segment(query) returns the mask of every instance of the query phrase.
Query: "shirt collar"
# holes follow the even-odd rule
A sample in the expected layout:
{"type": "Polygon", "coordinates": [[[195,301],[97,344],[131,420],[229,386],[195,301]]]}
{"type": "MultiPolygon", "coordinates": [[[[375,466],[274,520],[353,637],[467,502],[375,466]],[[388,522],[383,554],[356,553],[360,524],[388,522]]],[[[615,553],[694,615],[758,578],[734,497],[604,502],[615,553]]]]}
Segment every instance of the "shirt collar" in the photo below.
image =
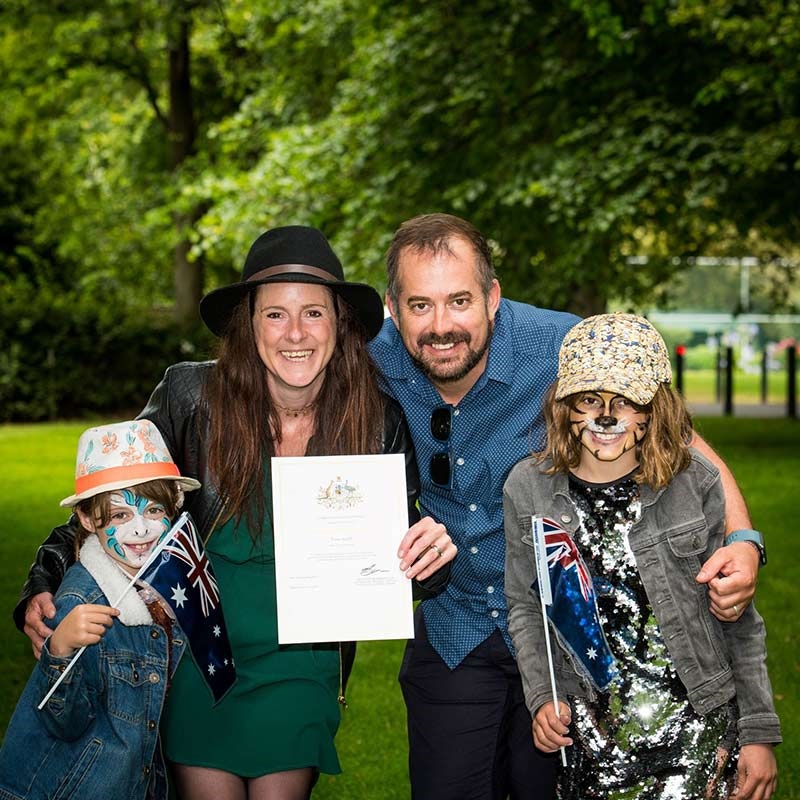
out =
{"type": "MultiPolygon", "coordinates": [[[[495,325],[493,335],[491,340],[486,368],[484,373],[486,379],[508,384],[513,383],[514,371],[514,350],[512,326],[513,322],[513,311],[509,302],[502,298],[495,319],[495,325]]],[[[483,383],[483,375],[478,383],[483,383]]]]}

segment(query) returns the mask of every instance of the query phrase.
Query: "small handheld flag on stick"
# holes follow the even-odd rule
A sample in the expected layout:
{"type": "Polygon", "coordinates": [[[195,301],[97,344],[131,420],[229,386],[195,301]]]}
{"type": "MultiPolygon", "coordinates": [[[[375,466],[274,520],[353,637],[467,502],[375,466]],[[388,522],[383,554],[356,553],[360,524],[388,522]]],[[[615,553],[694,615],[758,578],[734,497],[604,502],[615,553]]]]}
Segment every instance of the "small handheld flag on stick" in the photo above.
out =
{"type": "MultiPolygon", "coordinates": [[[[188,512],[183,512],[167,534],[155,548],[139,571],[131,579],[123,591],[111,606],[116,608],[141,575],[153,562],[175,532],[188,518],[188,512]]],[[[42,710],[50,698],[66,677],[86,649],[86,644],[78,649],[63,671],[38,706],[38,710],[42,710]]]]}
{"type": "MultiPolygon", "coordinates": [[[[553,702],[555,714],[560,720],[560,714],[555,680],[554,667],[546,607],[553,602],[548,563],[543,521],[542,517],[532,517],[532,527],[538,588],[542,606],[542,612],[553,702]]],[[[567,766],[565,747],[560,748],[562,765],[567,766]]]]}
{"type": "Polygon", "coordinates": [[[559,644],[567,650],[573,660],[573,666],[600,692],[605,692],[613,680],[616,672],[615,659],[606,639],[597,605],[597,599],[592,577],[572,537],[553,520],[542,516],[541,523],[544,533],[544,540],[552,601],[547,607],[547,615],[557,635],[559,644]]]}
{"type": "MultiPolygon", "coordinates": [[[[172,527],[153,550],[146,561],[111,605],[117,608],[131,588],[137,583],[147,585],[171,608],[186,638],[199,669],[214,697],[216,703],[234,682],[236,675],[216,581],[211,565],[202,547],[191,517],[187,512],[183,512],[172,527]]],[[[86,649],[84,645],[77,651],[39,705],[39,711],[43,708],[86,649]]]]}
{"type": "Polygon", "coordinates": [[[213,568],[205,552],[192,519],[188,517],[184,524],[174,532],[164,548],[160,559],[139,572],[139,580],[161,598],[172,610],[188,642],[190,651],[200,673],[217,703],[232,685],[236,677],[233,656],[224,617],[219,590],[213,568]]]}

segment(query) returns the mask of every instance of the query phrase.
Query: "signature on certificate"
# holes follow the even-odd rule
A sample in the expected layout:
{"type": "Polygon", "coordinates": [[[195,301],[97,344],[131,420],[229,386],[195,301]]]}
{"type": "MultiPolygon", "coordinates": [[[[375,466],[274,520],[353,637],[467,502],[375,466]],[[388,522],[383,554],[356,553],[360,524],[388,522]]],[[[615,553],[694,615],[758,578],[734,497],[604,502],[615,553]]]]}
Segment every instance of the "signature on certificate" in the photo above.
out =
{"type": "Polygon", "coordinates": [[[378,568],[376,564],[372,564],[366,567],[365,567],[360,570],[360,576],[366,576],[373,575],[379,573],[384,573],[389,571],[386,569],[382,569],[378,568]]]}

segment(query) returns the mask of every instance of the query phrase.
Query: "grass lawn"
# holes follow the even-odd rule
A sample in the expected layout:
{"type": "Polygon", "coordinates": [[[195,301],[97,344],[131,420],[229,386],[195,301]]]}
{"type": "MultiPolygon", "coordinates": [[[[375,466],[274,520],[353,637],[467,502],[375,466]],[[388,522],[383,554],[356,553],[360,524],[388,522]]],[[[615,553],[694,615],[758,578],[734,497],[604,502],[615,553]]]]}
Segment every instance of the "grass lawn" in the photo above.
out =
{"type": "MultiPolygon", "coordinates": [[[[793,503],[797,489],[797,466],[800,447],[800,423],[787,420],[704,418],[695,421],[699,430],[721,453],[735,473],[748,500],[755,525],[767,534],[769,565],[761,573],[757,604],[767,623],[770,674],[786,742],[776,749],[780,771],[777,798],[800,798],[800,631],[796,616],[800,610],[800,587],[791,536],[798,523],[793,503]]],[[[10,615],[34,552],[51,527],[67,518],[57,502],[72,492],[75,447],[79,433],[92,423],[0,426],[0,462],[6,464],[6,477],[0,485],[0,510],[5,523],[0,545],[0,668],[4,677],[0,694],[0,734],[4,729],[33,664],[29,643],[13,626],[10,615]]],[[[344,712],[338,743],[344,773],[336,777],[322,776],[314,798],[404,800],[410,796],[406,771],[405,713],[396,677],[402,654],[403,642],[361,643],[348,692],[349,709],[344,712]]]]}

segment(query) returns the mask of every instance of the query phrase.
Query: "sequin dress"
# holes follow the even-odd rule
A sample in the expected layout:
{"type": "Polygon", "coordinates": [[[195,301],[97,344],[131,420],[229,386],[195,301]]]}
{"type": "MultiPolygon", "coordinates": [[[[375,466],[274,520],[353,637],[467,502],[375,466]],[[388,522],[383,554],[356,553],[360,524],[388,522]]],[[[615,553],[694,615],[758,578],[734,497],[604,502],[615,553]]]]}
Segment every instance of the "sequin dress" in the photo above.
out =
{"type": "Polygon", "coordinates": [[[640,577],[627,537],[641,513],[638,484],[629,476],[611,484],[588,484],[570,475],[570,493],[576,505],[580,522],[575,542],[593,576],[601,622],[619,673],[607,693],[598,694],[594,701],[571,697],[573,747],[566,748],[569,766],[563,771],[559,786],[559,800],[692,800],[696,798],[726,798],[735,783],[737,714],[734,701],[702,717],[690,705],[683,686],[676,673],[640,577]]]}

